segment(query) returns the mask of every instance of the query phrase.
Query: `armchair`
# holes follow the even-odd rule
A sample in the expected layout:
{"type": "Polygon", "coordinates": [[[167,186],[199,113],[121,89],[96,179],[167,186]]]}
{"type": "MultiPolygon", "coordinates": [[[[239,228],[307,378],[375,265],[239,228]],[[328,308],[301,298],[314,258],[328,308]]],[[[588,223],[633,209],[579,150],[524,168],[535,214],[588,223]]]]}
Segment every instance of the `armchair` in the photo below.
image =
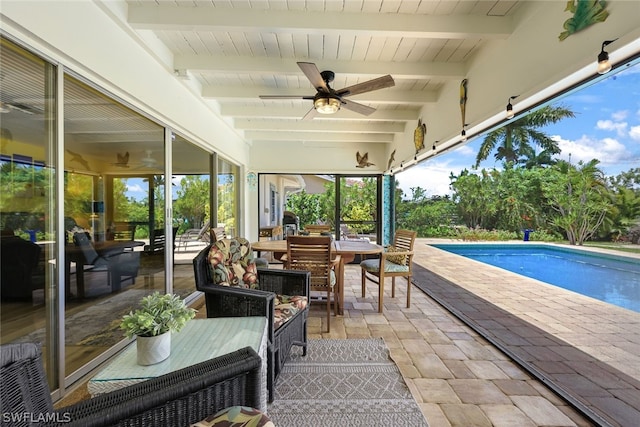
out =
{"type": "Polygon", "coordinates": [[[361,262],[361,279],[362,297],[365,298],[366,286],[366,280],[368,279],[378,284],[379,297],[378,300],[378,312],[382,314],[383,308],[384,286],[386,277],[392,277],[392,298],[395,298],[395,277],[405,277],[407,281],[407,299],[406,308],[410,307],[411,284],[412,270],[413,248],[417,233],[413,231],[400,229],[396,231],[393,245],[388,247],[381,255],[379,259],[368,259],[361,262]]]}
{"type": "Polygon", "coordinates": [[[205,294],[207,317],[230,317],[263,316],[268,317],[267,382],[270,403],[273,399],[274,387],[281,368],[289,357],[292,346],[296,345],[302,347],[303,355],[307,353],[307,325],[310,278],[309,272],[280,270],[258,269],[252,259],[252,252],[249,242],[241,238],[236,239],[226,239],[213,243],[199,253],[193,261],[196,288],[205,294]]]}
{"type": "Polygon", "coordinates": [[[65,407],[54,409],[46,377],[44,372],[40,345],[33,342],[0,345],[0,375],[2,386],[0,396],[0,404],[3,416],[15,417],[9,425],[20,426],[24,425],[97,427],[102,426],[138,426],[143,425],[183,427],[200,421],[222,409],[234,406],[247,406],[257,408],[260,404],[260,376],[261,358],[249,347],[156,378],[145,381],[65,407]],[[32,423],[30,417],[37,420],[32,423]]]}

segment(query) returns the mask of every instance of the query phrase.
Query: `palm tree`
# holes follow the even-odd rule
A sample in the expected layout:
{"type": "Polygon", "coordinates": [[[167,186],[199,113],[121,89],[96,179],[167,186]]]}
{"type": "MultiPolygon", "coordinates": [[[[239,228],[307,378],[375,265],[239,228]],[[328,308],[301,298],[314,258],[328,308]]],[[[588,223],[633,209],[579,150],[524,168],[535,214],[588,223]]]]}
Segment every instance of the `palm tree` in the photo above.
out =
{"type": "Polygon", "coordinates": [[[489,154],[496,149],[495,158],[507,162],[520,163],[526,163],[526,159],[536,154],[532,145],[537,145],[549,154],[558,154],[560,149],[557,143],[549,136],[536,129],[557,122],[568,117],[575,117],[574,112],[563,106],[546,106],[500,128],[489,133],[484,140],[477,155],[475,165],[476,169],[482,161],[488,158],[489,154]]]}

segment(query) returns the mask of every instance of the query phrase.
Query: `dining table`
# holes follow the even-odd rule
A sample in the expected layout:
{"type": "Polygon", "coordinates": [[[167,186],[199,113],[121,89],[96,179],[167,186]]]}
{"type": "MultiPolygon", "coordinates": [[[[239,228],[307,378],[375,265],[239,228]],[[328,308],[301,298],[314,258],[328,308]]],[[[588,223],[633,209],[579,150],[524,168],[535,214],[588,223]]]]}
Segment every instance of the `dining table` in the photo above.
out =
{"type": "MultiPolygon", "coordinates": [[[[383,246],[379,245],[368,240],[362,240],[332,240],[332,252],[336,255],[340,255],[341,260],[338,266],[337,277],[338,292],[336,292],[338,305],[338,314],[344,314],[344,265],[353,262],[358,255],[362,258],[379,254],[384,250],[383,246]]],[[[287,244],[286,240],[265,240],[251,243],[251,248],[259,253],[264,252],[272,252],[275,259],[280,259],[281,255],[286,254],[287,250],[287,244]]]]}

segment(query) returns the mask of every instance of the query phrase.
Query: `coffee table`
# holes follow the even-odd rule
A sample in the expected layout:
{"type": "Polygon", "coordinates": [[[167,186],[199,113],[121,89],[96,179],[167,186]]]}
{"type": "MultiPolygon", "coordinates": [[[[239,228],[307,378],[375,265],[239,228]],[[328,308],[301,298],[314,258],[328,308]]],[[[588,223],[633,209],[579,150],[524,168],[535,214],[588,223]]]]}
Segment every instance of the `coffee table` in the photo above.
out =
{"type": "Polygon", "coordinates": [[[90,394],[94,396],[115,390],[156,377],[226,354],[245,347],[250,346],[262,357],[261,380],[261,408],[256,408],[266,412],[267,404],[266,376],[267,372],[267,317],[236,317],[229,318],[194,319],[188,322],[179,333],[172,333],[171,354],[168,359],[155,365],[143,366],[137,364],[136,346],[134,342],[121,353],[110,361],[107,366],[88,382],[87,388],[90,394]]]}

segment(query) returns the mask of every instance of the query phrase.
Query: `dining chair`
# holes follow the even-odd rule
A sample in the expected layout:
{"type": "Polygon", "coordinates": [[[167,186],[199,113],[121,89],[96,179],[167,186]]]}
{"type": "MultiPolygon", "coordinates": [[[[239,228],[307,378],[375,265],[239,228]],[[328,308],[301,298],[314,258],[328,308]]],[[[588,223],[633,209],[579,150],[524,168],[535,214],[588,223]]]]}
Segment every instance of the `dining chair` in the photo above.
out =
{"type": "Polygon", "coordinates": [[[287,237],[287,253],[283,260],[285,264],[285,268],[291,270],[298,270],[309,271],[311,275],[311,291],[322,292],[326,292],[327,304],[327,332],[330,332],[331,306],[331,295],[333,292],[334,314],[338,314],[337,295],[337,287],[339,290],[338,276],[335,270],[340,266],[340,254],[332,259],[332,240],[330,236],[307,236],[291,235],[287,237]]]}
{"type": "Polygon", "coordinates": [[[387,277],[392,277],[392,298],[395,298],[395,277],[405,277],[407,280],[407,308],[410,308],[410,297],[412,268],[413,248],[417,232],[403,229],[396,230],[393,245],[389,246],[383,251],[378,259],[368,259],[361,262],[362,296],[364,299],[366,290],[366,280],[368,279],[379,285],[378,312],[382,314],[383,308],[384,282],[387,277]]]}

